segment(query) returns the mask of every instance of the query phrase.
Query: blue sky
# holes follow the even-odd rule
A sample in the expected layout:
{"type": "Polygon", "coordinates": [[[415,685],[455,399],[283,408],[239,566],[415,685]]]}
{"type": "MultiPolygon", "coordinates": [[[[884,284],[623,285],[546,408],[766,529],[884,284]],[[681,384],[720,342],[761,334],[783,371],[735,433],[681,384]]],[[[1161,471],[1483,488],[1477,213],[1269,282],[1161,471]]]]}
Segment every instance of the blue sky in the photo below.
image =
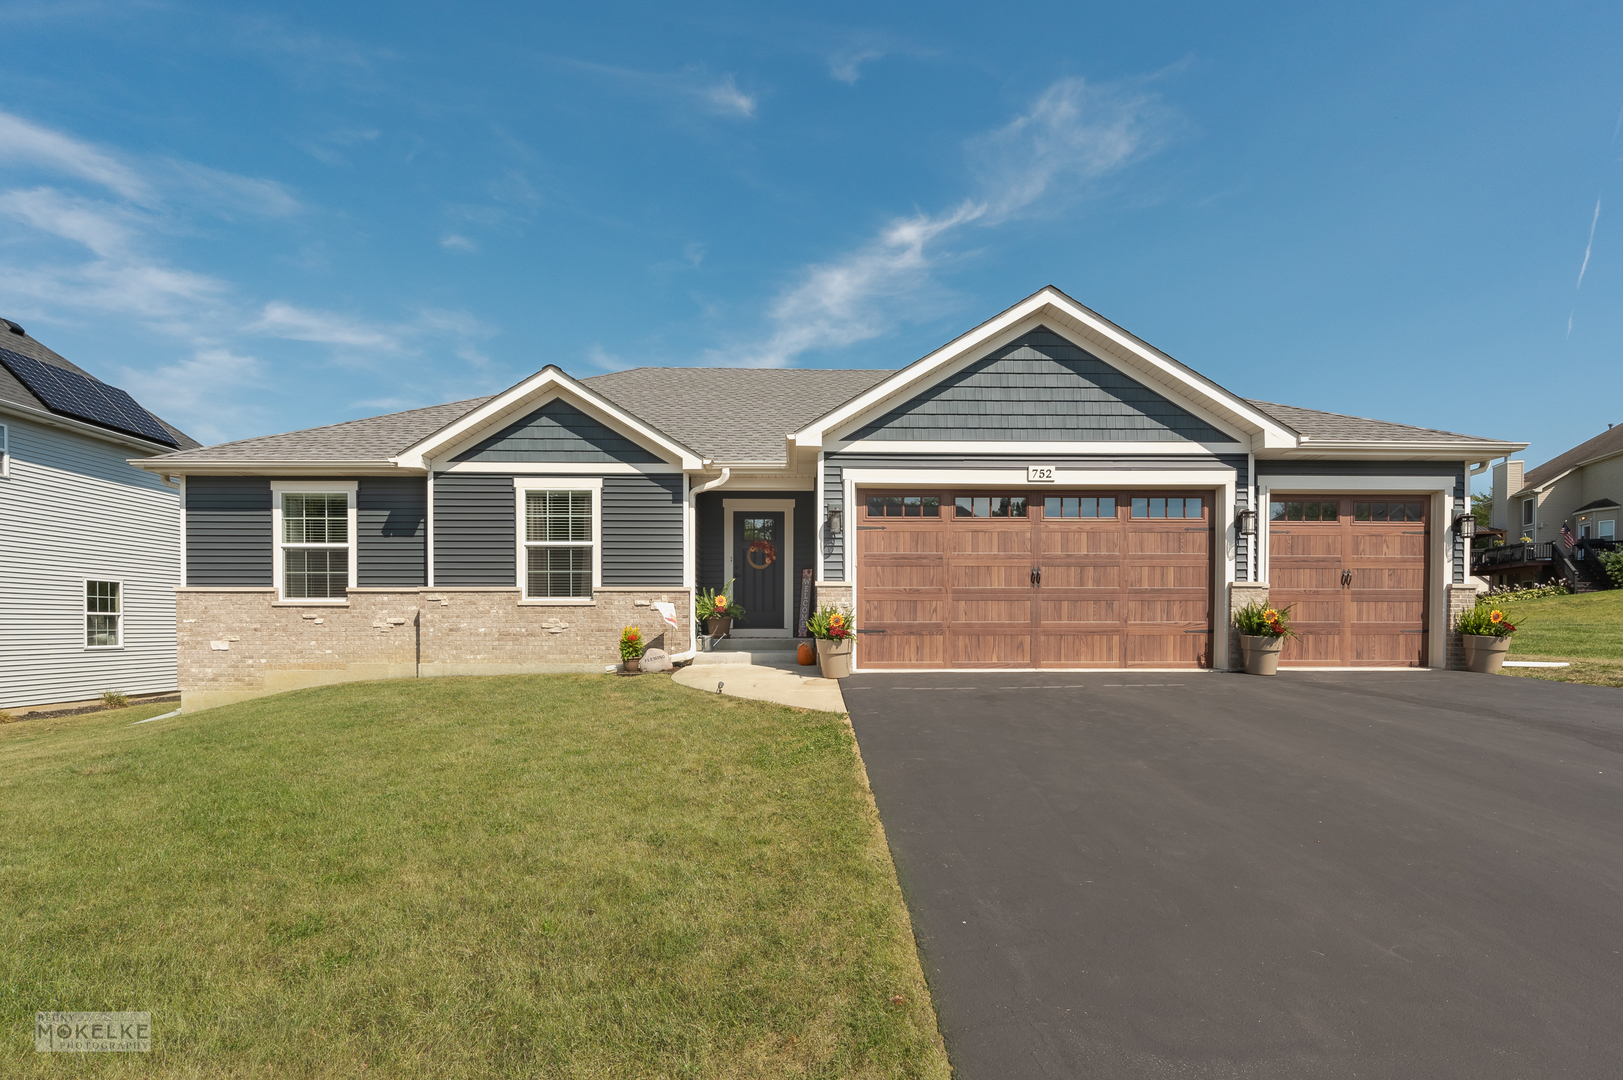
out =
{"type": "Polygon", "coordinates": [[[827,5],[799,10],[725,6],[316,4],[269,7],[71,3],[3,5],[7,63],[0,67],[0,312],[207,442],[278,431],[493,392],[550,362],[580,376],[644,363],[899,367],[1050,282],[1241,395],[1530,442],[1531,465],[1623,420],[1623,56],[1623,6],[1303,6],[1119,5],[827,5]]]}

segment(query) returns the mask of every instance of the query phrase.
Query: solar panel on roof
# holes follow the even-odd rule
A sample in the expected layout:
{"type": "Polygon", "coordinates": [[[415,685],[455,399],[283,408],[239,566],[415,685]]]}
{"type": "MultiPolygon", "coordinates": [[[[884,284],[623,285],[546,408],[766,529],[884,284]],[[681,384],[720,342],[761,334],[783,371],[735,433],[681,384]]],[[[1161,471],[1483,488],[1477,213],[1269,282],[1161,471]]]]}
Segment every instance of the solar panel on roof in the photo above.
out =
{"type": "Polygon", "coordinates": [[[0,348],[0,364],[6,368],[53,412],[74,417],[173,447],[178,445],[177,441],[154,417],[123,390],[77,372],[51,365],[8,349],[0,348]]]}

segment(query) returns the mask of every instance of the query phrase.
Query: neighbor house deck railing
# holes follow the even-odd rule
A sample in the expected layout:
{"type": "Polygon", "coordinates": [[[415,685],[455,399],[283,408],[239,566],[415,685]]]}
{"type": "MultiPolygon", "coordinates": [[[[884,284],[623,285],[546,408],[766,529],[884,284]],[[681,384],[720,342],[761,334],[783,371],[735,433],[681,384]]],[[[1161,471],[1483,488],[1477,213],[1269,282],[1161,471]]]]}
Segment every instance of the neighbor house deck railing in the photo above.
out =
{"type": "Polygon", "coordinates": [[[1532,563],[1553,562],[1555,557],[1554,544],[1550,542],[1542,543],[1520,543],[1491,547],[1479,552],[1475,553],[1474,566],[1478,568],[1489,568],[1499,566],[1526,565],[1532,563]]]}

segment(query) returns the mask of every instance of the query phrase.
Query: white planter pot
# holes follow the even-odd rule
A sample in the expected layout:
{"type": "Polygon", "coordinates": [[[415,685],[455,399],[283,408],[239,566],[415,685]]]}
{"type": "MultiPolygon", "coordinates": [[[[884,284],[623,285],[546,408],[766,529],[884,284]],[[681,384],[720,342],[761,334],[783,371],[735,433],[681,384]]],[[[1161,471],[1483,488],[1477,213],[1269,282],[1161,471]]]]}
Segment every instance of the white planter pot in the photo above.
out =
{"type": "Polygon", "coordinates": [[[822,676],[826,678],[839,679],[849,676],[852,672],[854,645],[854,637],[838,641],[823,639],[817,639],[817,648],[818,660],[822,676]]]}
{"type": "Polygon", "coordinates": [[[1284,640],[1284,636],[1256,636],[1240,635],[1244,657],[1245,669],[1248,674],[1271,676],[1277,674],[1279,656],[1284,640]]]}
{"type": "Polygon", "coordinates": [[[1507,653],[1510,640],[1509,636],[1503,637],[1488,635],[1464,635],[1463,639],[1466,647],[1467,670],[1478,673],[1499,673],[1507,653]]]}

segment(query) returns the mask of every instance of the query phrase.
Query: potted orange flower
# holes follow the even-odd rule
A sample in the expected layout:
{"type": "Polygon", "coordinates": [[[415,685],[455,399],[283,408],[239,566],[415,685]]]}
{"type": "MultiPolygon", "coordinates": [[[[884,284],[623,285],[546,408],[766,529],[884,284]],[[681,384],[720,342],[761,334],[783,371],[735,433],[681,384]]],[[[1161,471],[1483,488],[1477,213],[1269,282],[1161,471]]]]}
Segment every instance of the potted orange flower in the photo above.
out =
{"type": "Polygon", "coordinates": [[[1497,673],[1501,670],[1512,635],[1517,629],[1503,610],[1489,602],[1479,602],[1472,610],[1461,613],[1456,620],[1456,630],[1462,634],[1465,648],[1467,670],[1479,673],[1497,673]]]}
{"type": "Polygon", "coordinates": [[[1234,612],[1234,623],[1240,633],[1246,673],[1258,675],[1275,675],[1284,640],[1298,635],[1288,624],[1289,607],[1276,610],[1263,601],[1255,601],[1234,612]]]}
{"type": "Polygon", "coordinates": [[[733,581],[729,580],[720,590],[709,589],[699,594],[695,599],[695,608],[698,619],[705,624],[707,635],[712,638],[728,637],[733,621],[743,621],[745,614],[743,607],[732,596],[733,581]]]}
{"type": "Polygon", "coordinates": [[[806,620],[807,631],[816,639],[818,660],[823,677],[838,679],[852,674],[855,633],[855,619],[848,613],[838,608],[824,605],[806,620]]]}
{"type": "Polygon", "coordinates": [[[622,657],[624,672],[631,674],[639,673],[641,658],[645,650],[646,644],[639,628],[635,626],[627,626],[623,628],[619,643],[620,653],[622,657]]]}

